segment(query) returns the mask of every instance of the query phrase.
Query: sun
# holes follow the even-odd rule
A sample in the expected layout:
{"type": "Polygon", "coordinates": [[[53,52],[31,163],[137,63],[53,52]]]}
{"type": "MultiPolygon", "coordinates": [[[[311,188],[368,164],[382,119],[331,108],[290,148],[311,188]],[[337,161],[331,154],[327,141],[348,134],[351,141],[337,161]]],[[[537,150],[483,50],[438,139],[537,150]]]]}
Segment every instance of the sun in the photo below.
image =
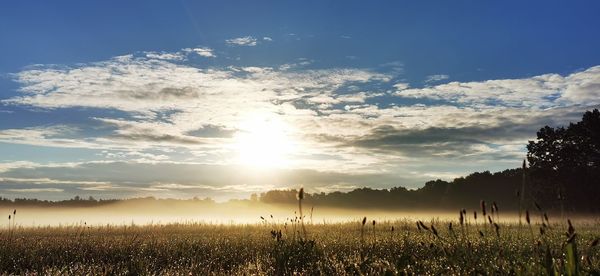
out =
{"type": "Polygon", "coordinates": [[[297,144],[291,136],[291,127],[283,122],[274,115],[262,114],[249,116],[239,123],[238,130],[234,137],[234,148],[237,153],[237,163],[248,166],[263,168],[284,167],[288,167],[292,161],[290,156],[297,152],[297,144]]]}

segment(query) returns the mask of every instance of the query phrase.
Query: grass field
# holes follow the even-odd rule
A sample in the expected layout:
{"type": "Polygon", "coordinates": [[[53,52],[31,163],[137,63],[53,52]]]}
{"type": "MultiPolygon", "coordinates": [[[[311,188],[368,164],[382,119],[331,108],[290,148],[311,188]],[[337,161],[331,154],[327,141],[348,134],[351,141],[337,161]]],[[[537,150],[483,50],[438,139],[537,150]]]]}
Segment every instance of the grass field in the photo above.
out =
{"type": "Polygon", "coordinates": [[[567,223],[548,223],[541,218],[522,225],[484,222],[480,217],[478,224],[472,217],[467,221],[440,221],[419,222],[404,220],[381,222],[369,220],[327,224],[303,224],[297,219],[278,224],[266,217],[260,223],[244,225],[179,224],[134,226],[95,226],[77,225],[71,226],[4,229],[0,235],[0,270],[2,274],[34,274],[175,275],[239,274],[286,275],[297,273],[310,275],[409,274],[430,275],[467,274],[513,274],[529,275],[562,274],[567,275],[600,273],[600,251],[597,244],[600,231],[597,221],[577,222],[570,227],[567,223]]]}

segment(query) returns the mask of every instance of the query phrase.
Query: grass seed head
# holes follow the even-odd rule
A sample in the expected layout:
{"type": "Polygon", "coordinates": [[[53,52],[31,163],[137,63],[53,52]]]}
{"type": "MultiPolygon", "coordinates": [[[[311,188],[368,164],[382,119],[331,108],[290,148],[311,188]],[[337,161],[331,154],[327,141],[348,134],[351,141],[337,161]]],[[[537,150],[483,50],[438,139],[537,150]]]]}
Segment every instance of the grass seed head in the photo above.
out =
{"type": "Polygon", "coordinates": [[[495,229],[496,234],[499,238],[500,235],[499,232],[500,226],[496,223],[493,224],[495,229]]]}
{"type": "Polygon", "coordinates": [[[481,210],[484,217],[485,219],[486,213],[486,204],[484,200],[481,200],[480,204],[481,206],[481,210]]]}
{"type": "Polygon", "coordinates": [[[425,231],[429,231],[429,229],[422,221],[418,221],[418,224],[420,224],[421,228],[427,230],[425,231]]]}
{"type": "Polygon", "coordinates": [[[437,237],[440,237],[438,236],[438,232],[437,230],[433,224],[431,224],[431,230],[433,234],[437,237]]]}
{"type": "Polygon", "coordinates": [[[568,235],[570,236],[574,235],[575,231],[575,230],[569,218],[568,220],[568,235]]]}

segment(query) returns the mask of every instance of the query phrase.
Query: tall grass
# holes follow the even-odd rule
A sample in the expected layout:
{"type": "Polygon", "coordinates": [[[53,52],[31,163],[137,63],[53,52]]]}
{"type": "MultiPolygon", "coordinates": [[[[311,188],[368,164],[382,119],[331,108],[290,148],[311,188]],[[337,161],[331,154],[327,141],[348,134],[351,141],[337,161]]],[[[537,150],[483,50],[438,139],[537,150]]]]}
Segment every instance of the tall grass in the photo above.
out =
{"type": "MultiPolygon", "coordinates": [[[[90,226],[85,223],[58,227],[19,227],[19,239],[10,240],[4,235],[0,236],[0,274],[13,274],[62,275],[66,274],[143,275],[295,275],[396,275],[575,275],[600,273],[600,253],[598,249],[600,230],[598,223],[553,220],[551,227],[548,216],[540,206],[541,216],[532,216],[527,208],[524,213],[528,231],[518,224],[499,223],[496,203],[489,206],[494,213],[488,214],[487,206],[482,200],[480,213],[473,211],[474,231],[469,231],[469,217],[465,209],[460,210],[458,217],[448,221],[433,220],[429,222],[405,220],[388,221],[363,218],[345,223],[305,224],[303,212],[304,195],[302,188],[298,194],[298,211],[294,217],[279,221],[272,216],[261,216],[257,224],[219,225],[189,222],[181,224],[135,226],[90,226]],[[532,230],[539,217],[539,234],[532,230]],[[302,235],[296,233],[301,227],[302,235]]],[[[12,232],[17,228],[12,211],[9,223],[12,232]]]]}
{"type": "MultiPolygon", "coordinates": [[[[304,243],[279,229],[271,233],[262,224],[250,225],[215,225],[198,223],[142,226],[85,226],[85,235],[79,235],[81,225],[57,227],[20,228],[18,242],[0,242],[0,274],[135,274],[142,275],[187,274],[200,275],[221,274],[288,275],[292,274],[361,275],[403,274],[468,275],[474,274],[545,275],[550,271],[565,275],[590,274],[600,271],[600,256],[598,248],[599,229],[597,225],[581,222],[556,223],[542,235],[533,233],[533,239],[519,239],[517,234],[522,231],[516,224],[502,223],[496,233],[480,237],[478,230],[463,238],[453,235],[458,218],[452,221],[416,222],[408,220],[388,221],[359,220],[361,228],[357,229],[357,222],[306,225],[314,243],[304,243]],[[393,225],[396,236],[381,229],[390,229],[393,225]],[[449,227],[438,227],[446,223],[449,227]]],[[[274,222],[269,227],[283,227],[284,223],[274,222]]]]}

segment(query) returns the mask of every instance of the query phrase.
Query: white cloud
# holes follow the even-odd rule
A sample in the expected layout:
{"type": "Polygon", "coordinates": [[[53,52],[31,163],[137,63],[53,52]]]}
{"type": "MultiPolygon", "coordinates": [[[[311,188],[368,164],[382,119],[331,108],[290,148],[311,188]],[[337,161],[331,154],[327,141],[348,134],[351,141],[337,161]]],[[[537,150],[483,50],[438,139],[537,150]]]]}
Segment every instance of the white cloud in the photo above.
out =
{"type": "MultiPolygon", "coordinates": [[[[108,134],[92,136],[86,130],[61,125],[5,129],[0,131],[0,141],[6,143],[59,147],[105,149],[102,157],[109,161],[126,160],[143,164],[164,164],[171,160],[208,165],[230,165],[235,163],[234,137],[247,117],[261,116],[280,122],[285,135],[292,138],[302,150],[290,157],[294,168],[317,169],[324,171],[374,173],[420,173],[425,176],[448,176],[495,166],[512,166],[512,161],[523,155],[523,146],[543,124],[556,125],[579,119],[585,109],[599,104],[600,66],[567,75],[549,74],[520,79],[505,79],[474,82],[453,82],[413,89],[406,83],[389,83],[403,66],[399,61],[381,66],[392,74],[377,73],[371,70],[351,68],[302,69],[312,61],[304,58],[282,67],[251,66],[202,68],[158,58],[127,55],[100,62],[68,67],[39,66],[14,74],[15,79],[20,85],[20,95],[1,101],[6,104],[46,109],[50,113],[57,109],[78,107],[120,111],[128,116],[105,115],[91,119],[110,129],[108,134]],[[389,90],[394,90],[392,104],[374,101],[389,90]],[[192,133],[208,129],[214,133],[224,132],[230,135],[200,135],[192,133]],[[411,98],[411,104],[403,104],[403,98],[411,98]],[[457,159],[464,160],[457,170],[457,159]]],[[[173,189],[186,190],[191,182],[165,180],[143,189],[173,189]]],[[[123,183],[110,182],[80,187],[93,190],[136,189],[123,183]]],[[[230,190],[247,191],[257,188],[250,181],[245,188],[229,186],[230,190]]],[[[14,169],[15,164],[0,164],[0,172],[14,169]]],[[[207,57],[214,52],[207,48],[197,48],[207,57]]],[[[351,187],[347,182],[330,184],[351,187]]]]}
{"type": "Polygon", "coordinates": [[[576,72],[564,77],[557,74],[547,74],[521,79],[505,79],[476,82],[452,82],[445,84],[423,88],[407,89],[396,92],[396,95],[403,97],[435,99],[469,106],[488,106],[527,107],[544,108],[582,104],[591,105],[600,103],[596,87],[600,87],[600,65],[580,72],[576,72]]]}
{"type": "Polygon", "coordinates": [[[409,88],[411,86],[407,83],[397,83],[392,86],[398,90],[404,90],[409,88]]]}
{"type": "Polygon", "coordinates": [[[562,95],[561,100],[574,103],[581,103],[596,104],[600,103],[600,66],[595,66],[584,71],[569,75],[564,79],[567,84],[564,94],[562,95]]]}
{"type": "MultiPolygon", "coordinates": [[[[301,139],[307,135],[318,134],[321,130],[301,131],[300,126],[317,119],[315,111],[297,107],[292,103],[305,100],[312,105],[320,98],[332,98],[334,103],[363,103],[369,94],[362,92],[337,94],[337,90],[350,84],[389,81],[389,76],[361,69],[336,69],[283,71],[268,67],[233,67],[218,69],[202,69],[161,60],[127,57],[65,69],[39,68],[22,72],[16,75],[16,80],[22,84],[22,95],[3,101],[8,104],[22,105],[51,109],[78,107],[121,110],[130,114],[134,119],[112,118],[91,118],[114,129],[109,136],[88,137],[81,131],[82,138],[55,136],[56,133],[65,133],[59,126],[27,129],[10,129],[0,131],[0,140],[6,142],[45,146],[100,148],[137,151],[147,149],[169,147],[183,147],[196,156],[210,156],[210,162],[225,162],[233,153],[231,137],[198,137],[188,134],[207,125],[218,125],[222,128],[235,131],[247,116],[268,116],[282,121],[289,126],[289,134],[301,139]]],[[[154,159],[138,156],[138,160],[149,161],[154,159]]],[[[123,158],[115,155],[105,155],[110,159],[123,158]]],[[[321,109],[330,107],[322,104],[321,109]]],[[[309,162],[300,160],[299,164],[309,162]]]]}
{"type": "Polygon", "coordinates": [[[38,164],[28,161],[13,161],[15,162],[10,162],[0,163],[0,173],[2,173],[9,170],[17,168],[31,168],[37,166],[38,164]]]}
{"type": "MultiPolygon", "coordinates": [[[[4,177],[0,177],[0,182],[5,183],[27,183],[35,185],[49,185],[53,184],[74,185],[108,185],[108,182],[100,181],[90,181],[74,180],[76,181],[70,180],[63,180],[47,178],[18,178],[4,177]]],[[[29,166],[30,169],[37,168],[49,168],[49,166],[41,166],[29,166]]],[[[19,168],[25,168],[24,166],[19,168]]]]}
{"type": "Polygon", "coordinates": [[[17,168],[0,174],[0,185],[2,191],[39,193],[53,192],[57,189],[64,191],[63,197],[70,198],[84,191],[89,195],[113,198],[137,196],[146,192],[175,192],[182,196],[198,195],[216,197],[233,194],[237,194],[246,197],[251,193],[262,192],[273,189],[281,189],[294,188],[301,184],[310,191],[318,190],[327,187],[357,186],[367,184],[382,187],[389,187],[403,178],[385,173],[367,173],[353,172],[345,173],[300,169],[258,171],[248,170],[242,167],[226,165],[212,165],[189,163],[156,163],[152,164],[129,162],[88,162],[72,166],[38,166],[27,168],[17,168]],[[36,175],[40,178],[28,178],[27,175],[36,175]]]}
{"type": "Polygon", "coordinates": [[[52,188],[24,188],[22,189],[4,189],[4,191],[10,192],[21,193],[25,193],[29,194],[34,193],[45,193],[50,192],[55,193],[60,192],[64,192],[64,189],[52,188]]]}
{"type": "Polygon", "coordinates": [[[0,130],[0,142],[16,144],[22,144],[42,146],[47,146],[67,148],[99,148],[99,145],[87,139],[79,139],[74,137],[74,135],[78,130],[72,127],[61,125],[55,125],[53,126],[6,129],[0,130]]]}
{"type": "Polygon", "coordinates": [[[185,52],[193,52],[203,57],[209,57],[213,58],[216,57],[216,56],[213,49],[205,47],[201,47],[197,48],[186,48],[182,50],[185,52]]]}
{"type": "Polygon", "coordinates": [[[266,41],[272,41],[274,40],[270,37],[265,37],[267,36],[263,37],[263,40],[266,41]]]}
{"type": "Polygon", "coordinates": [[[179,53],[158,52],[157,52],[146,52],[146,57],[150,58],[151,59],[170,60],[180,61],[185,59],[185,57],[183,54],[179,53]]]}
{"type": "Polygon", "coordinates": [[[244,36],[246,37],[241,37],[237,38],[229,39],[226,40],[226,43],[230,45],[245,46],[256,46],[257,44],[257,39],[251,36],[244,36]]]}
{"type": "Polygon", "coordinates": [[[425,82],[428,83],[438,82],[444,80],[449,79],[449,75],[441,74],[438,74],[434,75],[430,75],[426,77],[425,82]]]}
{"type": "Polygon", "coordinates": [[[279,70],[285,71],[293,69],[297,69],[303,67],[305,67],[315,62],[313,60],[305,58],[300,58],[296,60],[298,61],[297,62],[291,63],[287,63],[279,66],[279,70]]]}

